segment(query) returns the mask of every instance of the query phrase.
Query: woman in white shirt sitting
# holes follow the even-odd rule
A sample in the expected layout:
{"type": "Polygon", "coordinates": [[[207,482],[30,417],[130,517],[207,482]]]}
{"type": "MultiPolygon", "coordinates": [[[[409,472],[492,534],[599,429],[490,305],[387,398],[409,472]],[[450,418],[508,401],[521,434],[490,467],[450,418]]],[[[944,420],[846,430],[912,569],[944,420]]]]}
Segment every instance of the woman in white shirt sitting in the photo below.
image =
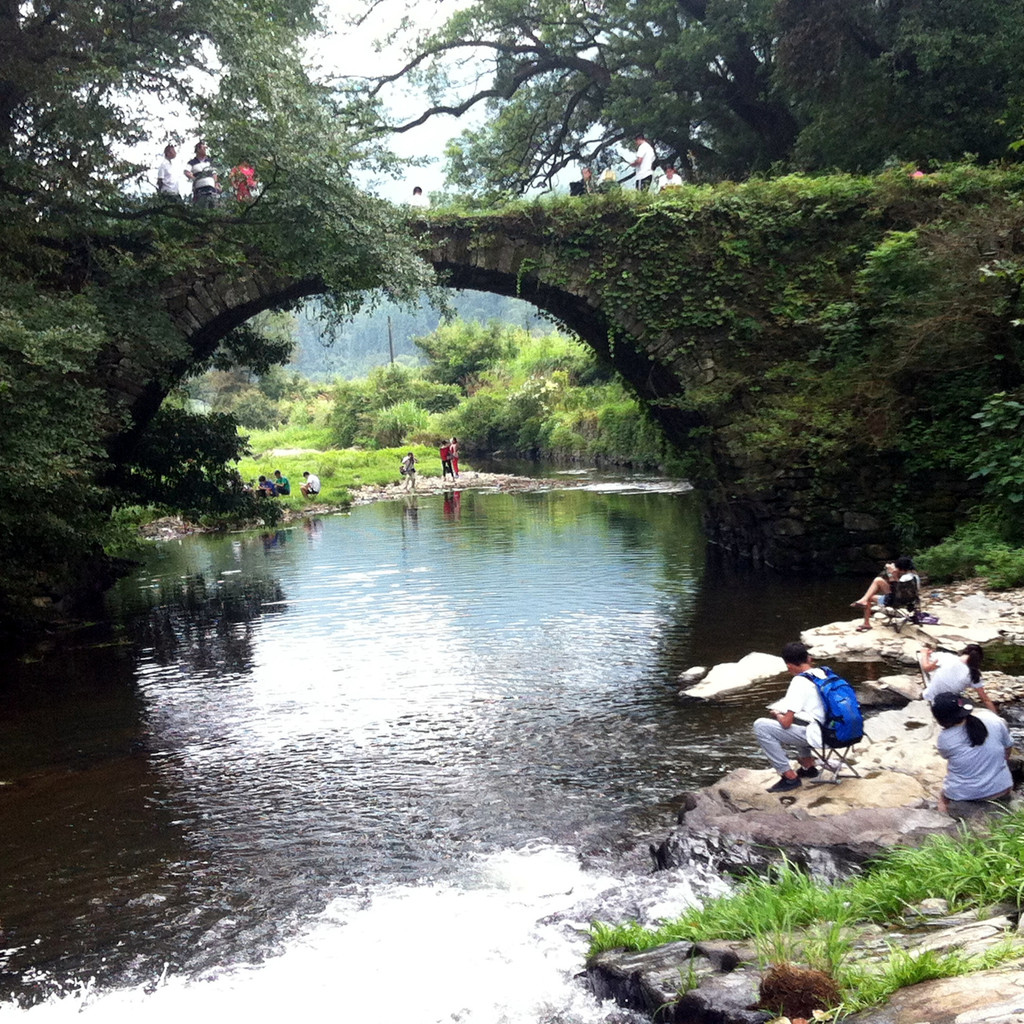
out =
{"type": "Polygon", "coordinates": [[[993,802],[1007,803],[1012,791],[1013,782],[1007,762],[1013,744],[1005,722],[992,712],[975,709],[974,704],[955,694],[946,692],[938,695],[932,705],[933,715],[942,729],[937,738],[938,753],[948,761],[947,773],[938,800],[939,810],[960,817],[988,809],[993,802]]]}

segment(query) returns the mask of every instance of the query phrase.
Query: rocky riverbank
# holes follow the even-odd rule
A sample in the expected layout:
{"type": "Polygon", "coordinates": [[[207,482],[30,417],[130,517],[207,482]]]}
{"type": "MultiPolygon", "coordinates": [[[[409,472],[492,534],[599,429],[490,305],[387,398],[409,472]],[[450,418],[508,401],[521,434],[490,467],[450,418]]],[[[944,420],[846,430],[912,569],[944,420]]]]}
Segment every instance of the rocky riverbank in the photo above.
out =
{"type": "MultiPolygon", "coordinates": [[[[926,703],[919,699],[922,683],[916,655],[924,642],[955,650],[972,641],[987,646],[1024,644],[1024,591],[986,594],[978,581],[929,591],[926,611],[939,621],[927,626],[905,625],[898,631],[882,616],[875,617],[871,631],[857,632],[858,619],[827,624],[801,634],[818,663],[878,662],[882,670],[874,680],[856,685],[865,715],[865,737],[850,760],[857,776],[845,771],[837,784],[812,782],[781,795],[765,791],[777,776],[773,769],[738,769],[711,786],[681,796],[676,827],[650,851],[658,870],[699,862],[721,871],[764,871],[783,856],[824,881],[835,881],[894,844],[914,845],[931,835],[956,833],[959,824],[937,810],[936,800],[946,768],[935,748],[937,726],[926,703]]],[[[701,1024],[754,1024],[772,1019],[773,1014],[755,1008],[762,977],[754,950],[737,943],[682,943],[641,953],[609,952],[594,958],[587,966],[587,982],[597,994],[665,1020],[701,1024]],[[680,978],[690,979],[681,996],[680,978]]],[[[1019,958],[995,971],[924,983],[896,993],[883,1008],[845,1018],[863,1024],[1024,1023],[1024,943],[1019,958]]],[[[973,914],[909,932],[902,922],[885,930],[870,931],[855,939],[852,956],[870,958],[873,944],[893,943],[909,949],[973,949],[975,940],[996,943],[1016,934],[1021,915],[1016,907],[1002,907],[986,915],[973,914]]],[[[735,664],[693,669],[683,674],[680,700],[709,700],[778,675],[780,692],[788,680],[780,657],[754,651],[735,664]]],[[[1024,676],[985,671],[985,687],[1011,723],[1023,724],[1024,676]]],[[[1018,787],[1024,777],[1024,764],[1018,757],[1011,764],[1018,787]]]]}

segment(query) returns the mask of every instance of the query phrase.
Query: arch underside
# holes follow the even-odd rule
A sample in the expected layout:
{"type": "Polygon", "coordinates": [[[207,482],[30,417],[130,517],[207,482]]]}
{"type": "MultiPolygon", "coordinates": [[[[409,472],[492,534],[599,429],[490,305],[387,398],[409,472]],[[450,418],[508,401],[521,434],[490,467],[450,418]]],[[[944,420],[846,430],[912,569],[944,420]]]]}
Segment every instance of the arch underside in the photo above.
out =
{"type": "Polygon", "coordinates": [[[601,360],[616,370],[648,410],[672,443],[685,444],[688,430],[696,424],[693,418],[682,413],[678,407],[682,392],[679,380],[661,364],[651,358],[631,340],[615,330],[602,311],[586,298],[545,282],[534,275],[519,275],[470,264],[435,259],[434,266],[443,284],[448,287],[489,292],[524,300],[549,313],[593,349],[601,360]]]}

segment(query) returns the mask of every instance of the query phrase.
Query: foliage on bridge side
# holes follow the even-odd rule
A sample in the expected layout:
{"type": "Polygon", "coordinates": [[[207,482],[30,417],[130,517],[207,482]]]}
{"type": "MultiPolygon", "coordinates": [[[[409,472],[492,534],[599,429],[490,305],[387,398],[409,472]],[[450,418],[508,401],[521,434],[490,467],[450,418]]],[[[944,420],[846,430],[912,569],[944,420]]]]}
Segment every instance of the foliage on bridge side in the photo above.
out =
{"type": "Polygon", "coordinates": [[[801,500],[843,506],[845,493],[856,494],[856,512],[885,522],[898,543],[909,547],[945,532],[982,493],[970,476],[982,467],[991,428],[972,416],[996,393],[1020,399],[1023,385],[1020,293],[1024,270],[1024,171],[962,164],[915,179],[906,168],[874,177],[792,177],[680,189],[654,197],[625,191],[459,216],[460,231],[518,233],[540,251],[520,272],[524,298],[538,282],[590,292],[613,326],[612,355],[634,384],[653,362],[668,368],[682,384],[679,393],[661,400],[679,414],[692,476],[722,497],[737,488],[753,496],[800,490],[801,500]]]}

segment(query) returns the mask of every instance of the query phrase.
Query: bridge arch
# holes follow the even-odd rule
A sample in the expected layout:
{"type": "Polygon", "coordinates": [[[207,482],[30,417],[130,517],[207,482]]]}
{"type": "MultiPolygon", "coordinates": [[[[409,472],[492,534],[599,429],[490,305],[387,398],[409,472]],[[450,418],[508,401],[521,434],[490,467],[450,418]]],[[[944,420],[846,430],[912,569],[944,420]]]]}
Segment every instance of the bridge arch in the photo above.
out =
{"type": "MultiPolygon", "coordinates": [[[[567,269],[558,237],[530,237],[500,218],[491,218],[487,231],[457,223],[420,222],[415,226],[422,235],[424,259],[432,264],[440,282],[447,286],[521,298],[553,316],[586,343],[627,382],[673,443],[681,444],[696,418],[679,412],[682,390],[678,375],[639,346],[634,335],[641,322],[617,322],[604,311],[601,290],[592,285],[586,267],[567,269]]],[[[224,336],[261,312],[295,307],[302,299],[325,292],[324,283],[316,278],[293,279],[262,266],[255,251],[246,262],[235,268],[178,276],[163,289],[162,299],[172,324],[183,342],[176,359],[161,368],[119,359],[112,368],[111,384],[130,413],[131,427],[117,438],[112,449],[115,457],[127,451],[156,412],[173,383],[187,375],[191,367],[210,358],[224,336]]]]}

